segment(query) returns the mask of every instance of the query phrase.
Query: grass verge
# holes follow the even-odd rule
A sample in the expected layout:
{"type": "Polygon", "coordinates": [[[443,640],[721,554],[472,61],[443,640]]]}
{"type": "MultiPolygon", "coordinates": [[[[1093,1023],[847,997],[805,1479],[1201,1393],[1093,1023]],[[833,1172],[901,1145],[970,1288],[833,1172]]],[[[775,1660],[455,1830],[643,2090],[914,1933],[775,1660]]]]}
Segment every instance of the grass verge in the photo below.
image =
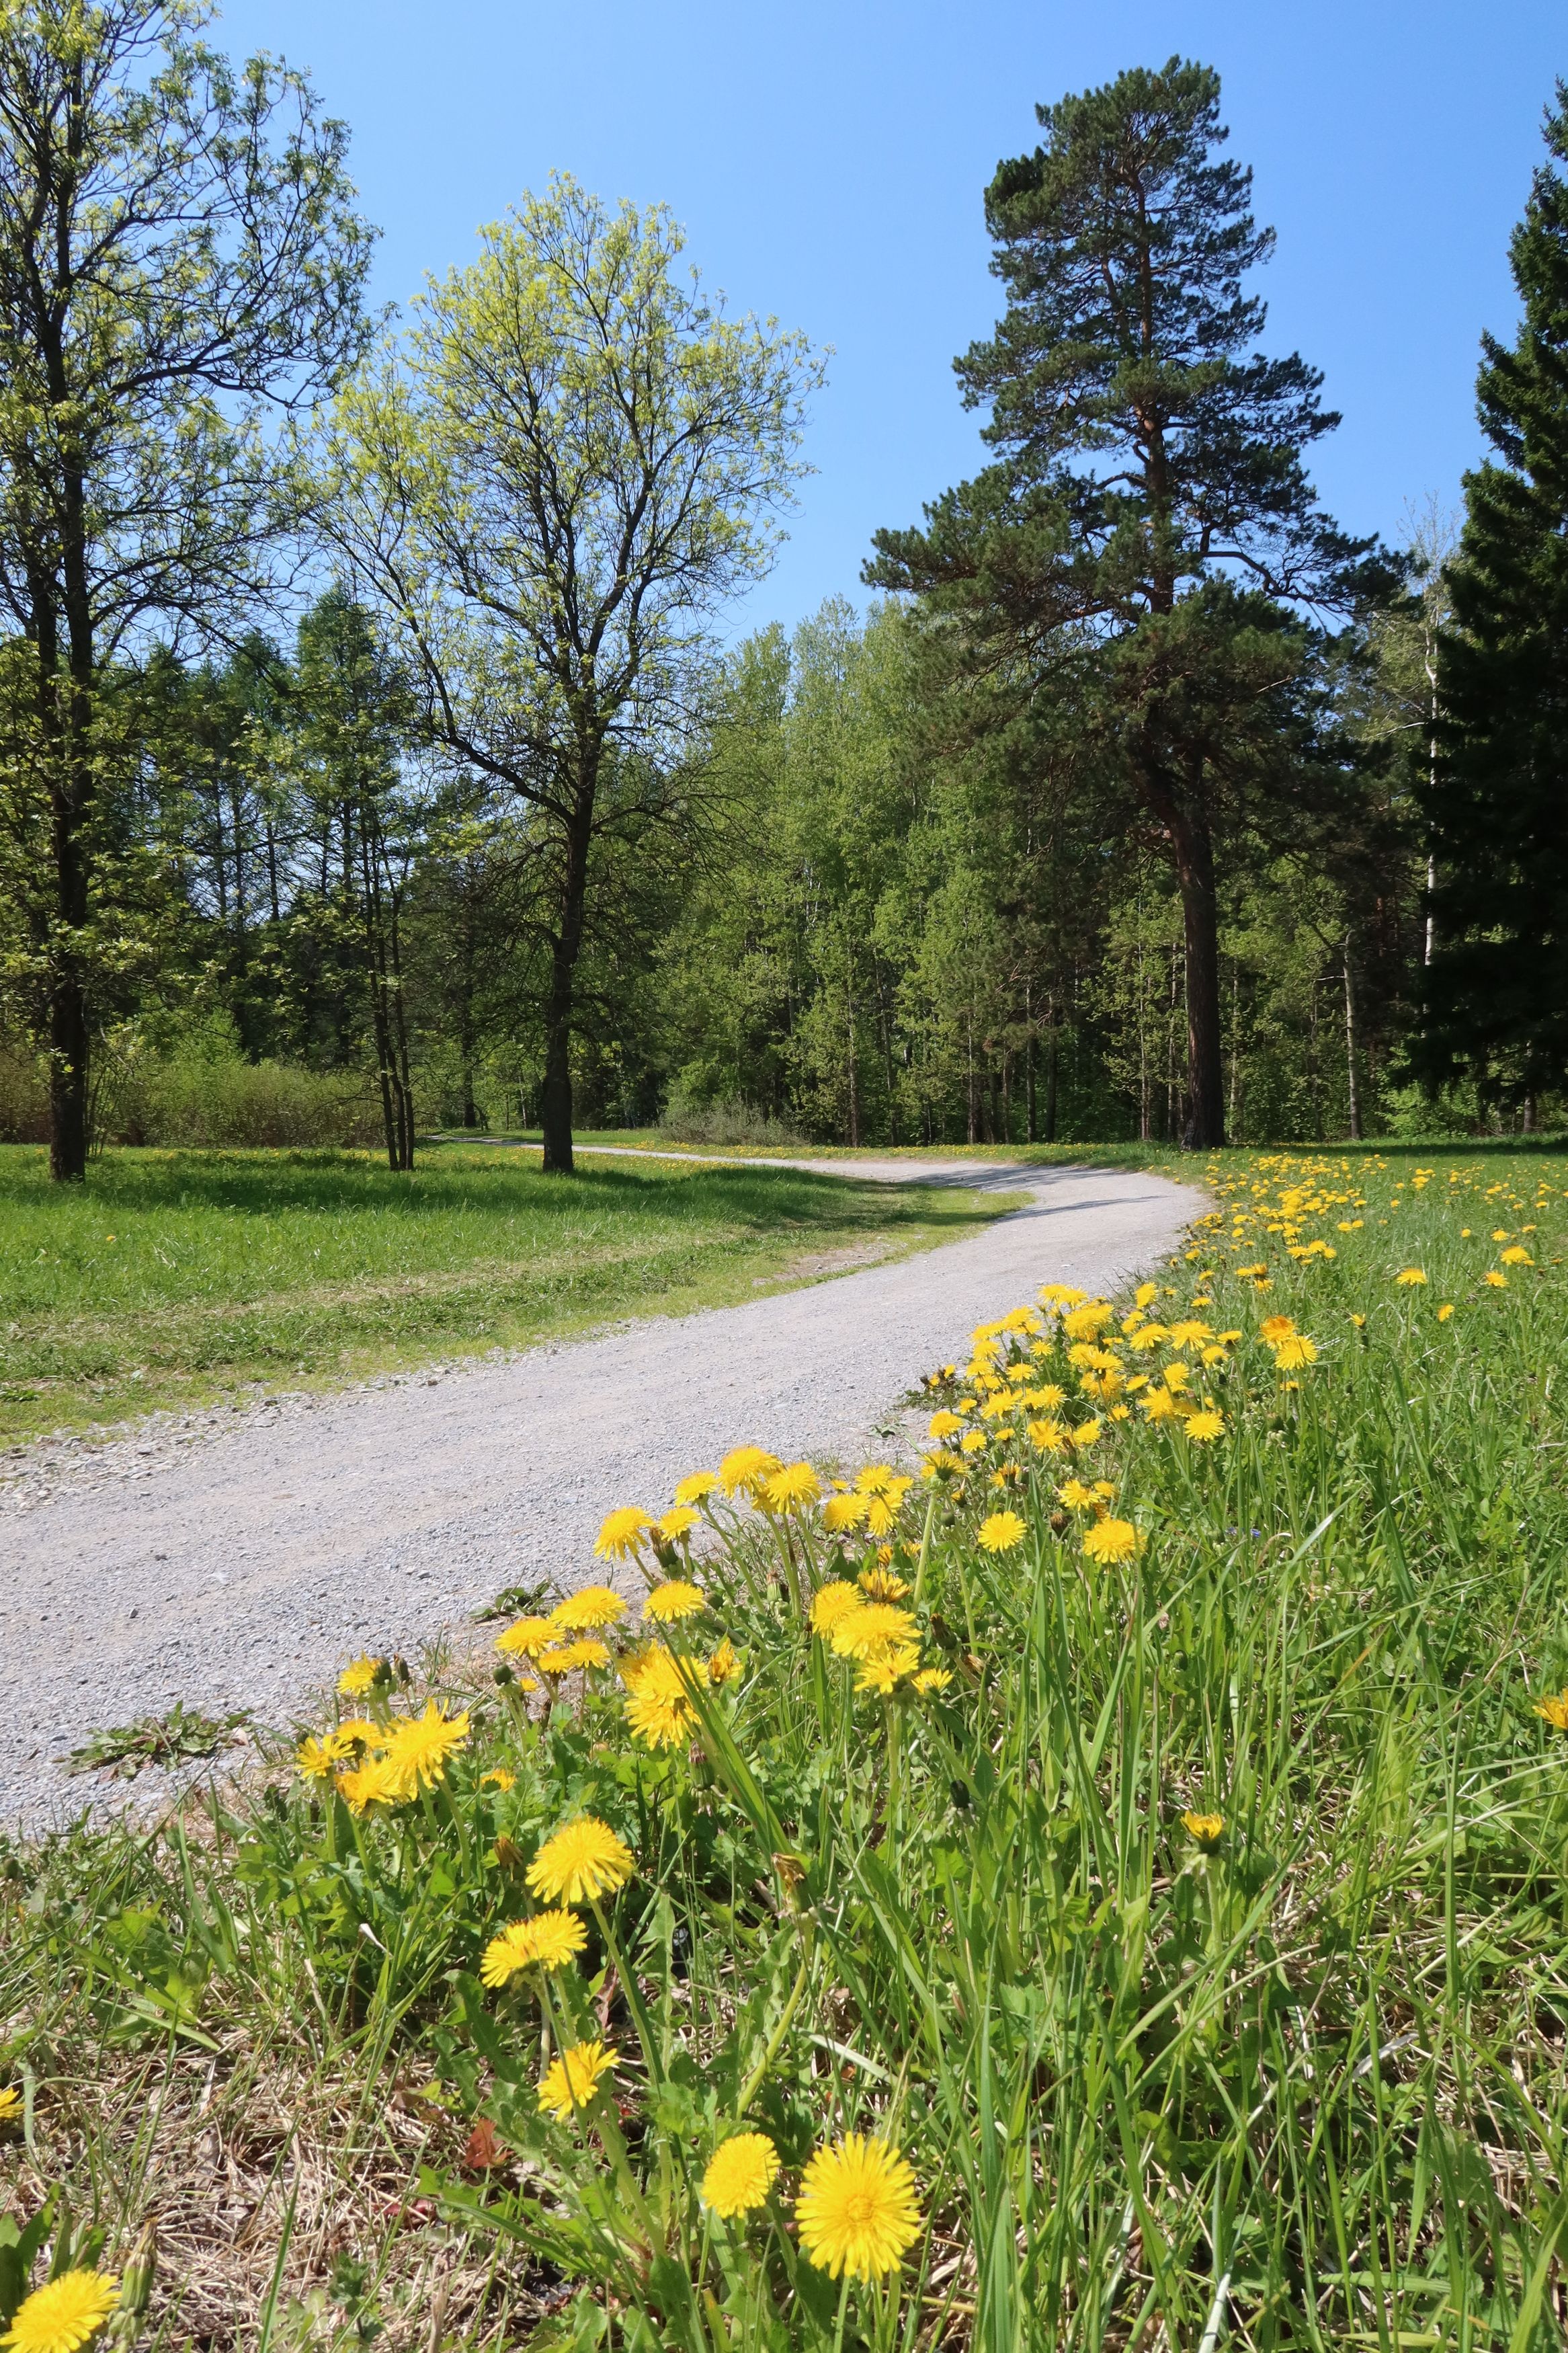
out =
{"type": "Polygon", "coordinates": [[[1060,1297],[979,1335],[971,1364],[937,1381],[925,1477],[870,1465],[843,1494],[741,1449],[656,1528],[630,1497],[601,1538],[667,1588],[629,1633],[613,1597],[504,1636],[497,1672],[433,1657],[419,1676],[363,1662],[324,1740],[160,1831],[86,1831],[5,1856],[0,2080],[13,2091],[19,2213],[58,2197],[47,2227],[68,2262],[117,2264],[151,2216],[163,2249],[142,2327],[144,2344],[669,2348],[1543,2348],[1562,2344],[1568,2199],[1568,1656],[1563,1411],[1568,1164],[1372,1156],[1233,1158],[1207,1172],[1216,1208],[1160,1277],[1116,1303],[1060,1297]]]}
{"type": "Polygon", "coordinates": [[[0,1440],[210,1401],[248,1386],[336,1384],[437,1355],[519,1346],[626,1314],[687,1313],[918,1250],[977,1229],[1003,1206],[972,1196],[847,1181],[833,1175],[670,1162],[587,1166],[572,1180],[547,1179],[520,1154],[441,1146],[411,1176],[395,1176],[370,1155],[336,1152],[109,1152],[81,1188],[51,1188],[41,1152],[0,1146],[0,1440]]]}

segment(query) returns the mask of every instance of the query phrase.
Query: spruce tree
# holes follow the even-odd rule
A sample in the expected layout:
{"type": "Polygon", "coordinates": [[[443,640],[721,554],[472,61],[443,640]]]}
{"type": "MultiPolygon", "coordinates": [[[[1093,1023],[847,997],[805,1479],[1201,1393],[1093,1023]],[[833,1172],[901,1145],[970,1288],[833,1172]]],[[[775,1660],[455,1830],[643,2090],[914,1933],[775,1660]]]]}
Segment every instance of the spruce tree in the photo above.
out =
{"type": "Polygon", "coordinates": [[[1437,756],[1424,784],[1433,867],[1433,952],[1427,971],[1421,1063],[1435,1082],[1470,1071],[1484,1098],[1529,1099],[1568,1076],[1568,84],[1560,82],[1544,126],[1549,159],[1539,167],[1509,255],[1523,315],[1511,346],[1486,335],[1477,388],[1480,423],[1497,456],[1466,477],[1466,525],[1449,576],[1453,621],[1439,639],[1437,756]]]}

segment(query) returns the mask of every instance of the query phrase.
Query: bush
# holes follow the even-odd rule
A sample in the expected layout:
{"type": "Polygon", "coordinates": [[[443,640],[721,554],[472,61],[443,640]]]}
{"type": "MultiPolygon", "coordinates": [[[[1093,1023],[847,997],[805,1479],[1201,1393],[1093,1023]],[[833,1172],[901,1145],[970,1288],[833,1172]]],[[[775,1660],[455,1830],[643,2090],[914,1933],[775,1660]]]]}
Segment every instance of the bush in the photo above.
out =
{"type": "Polygon", "coordinates": [[[760,1145],[777,1150],[798,1150],[807,1145],[807,1139],[789,1124],[736,1097],[707,1103],[693,1103],[676,1088],[671,1094],[659,1121],[659,1134],[668,1141],[721,1145],[760,1145]]]}

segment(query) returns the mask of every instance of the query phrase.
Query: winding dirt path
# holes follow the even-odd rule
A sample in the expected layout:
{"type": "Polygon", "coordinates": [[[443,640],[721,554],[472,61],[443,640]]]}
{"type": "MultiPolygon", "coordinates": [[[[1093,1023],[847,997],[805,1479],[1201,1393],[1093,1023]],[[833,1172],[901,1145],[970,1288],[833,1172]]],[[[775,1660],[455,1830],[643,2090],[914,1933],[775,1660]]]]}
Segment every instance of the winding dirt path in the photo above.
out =
{"type": "Polygon", "coordinates": [[[1047,1279],[1100,1290],[1169,1252],[1202,1197],[1151,1174],[865,1159],[797,1164],[847,1176],[946,1184],[1016,1196],[1018,1208],[981,1233],[931,1251],[727,1309],[621,1325],[601,1335],[412,1374],[354,1390],[144,1425],[105,1445],[39,1449],[0,1493],[0,1644],[8,1697],[0,1723],[0,1822],[44,1824],[79,1810],[96,1792],[60,1766],[89,1731],[184,1702],[216,1712],[249,1706],[263,1722],[283,1722],[356,1650],[416,1650],[507,1585],[545,1575],[569,1584],[592,1573],[592,1537],[609,1507],[666,1502],[677,1478],[747,1440],[793,1456],[843,1457],[896,1436],[901,1398],[923,1371],[958,1353],[974,1324],[1026,1301],[1047,1279]]]}

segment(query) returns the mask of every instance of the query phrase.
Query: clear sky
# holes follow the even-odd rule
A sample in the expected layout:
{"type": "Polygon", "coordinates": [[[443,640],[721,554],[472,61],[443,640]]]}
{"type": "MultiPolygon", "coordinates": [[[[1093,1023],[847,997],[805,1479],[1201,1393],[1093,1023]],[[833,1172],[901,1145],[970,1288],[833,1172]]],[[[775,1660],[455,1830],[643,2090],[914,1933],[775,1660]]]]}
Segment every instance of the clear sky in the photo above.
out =
{"type": "Polygon", "coordinates": [[[234,55],[264,47],[310,70],[331,110],[348,120],[364,209],[384,232],[375,271],[380,298],[405,302],[425,277],[473,256],[475,229],[560,167],[606,197],[667,202],[689,233],[689,255],[737,309],[771,313],[835,351],[806,445],[814,465],[777,568],[737,620],[798,619],[833,592],[854,596],[873,529],[918,520],[921,503],[981,461],[976,419],[960,407],[950,362],[996,315],[981,195],[997,160],[1035,143],[1034,105],[1178,52],[1219,69],[1233,153],[1254,166],[1257,214],[1279,230],[1278,255],[1262,275],[1271,348],[1296,348],[1321,369],[1344,424],[1315,458],[1320,489],[1345,527],[1397,536],[1410,502],[1458,503],[1460,474],[1479,452],[1472,389],[1480,330],[1510,332],[1515,313],[1505,248],[1541,152],[1539,120],[1556,75],[1568,75],[1568,7],[1557,0],[796,0],[787,8],[731,0],[228,0],[213,37],[234,55]]]}

